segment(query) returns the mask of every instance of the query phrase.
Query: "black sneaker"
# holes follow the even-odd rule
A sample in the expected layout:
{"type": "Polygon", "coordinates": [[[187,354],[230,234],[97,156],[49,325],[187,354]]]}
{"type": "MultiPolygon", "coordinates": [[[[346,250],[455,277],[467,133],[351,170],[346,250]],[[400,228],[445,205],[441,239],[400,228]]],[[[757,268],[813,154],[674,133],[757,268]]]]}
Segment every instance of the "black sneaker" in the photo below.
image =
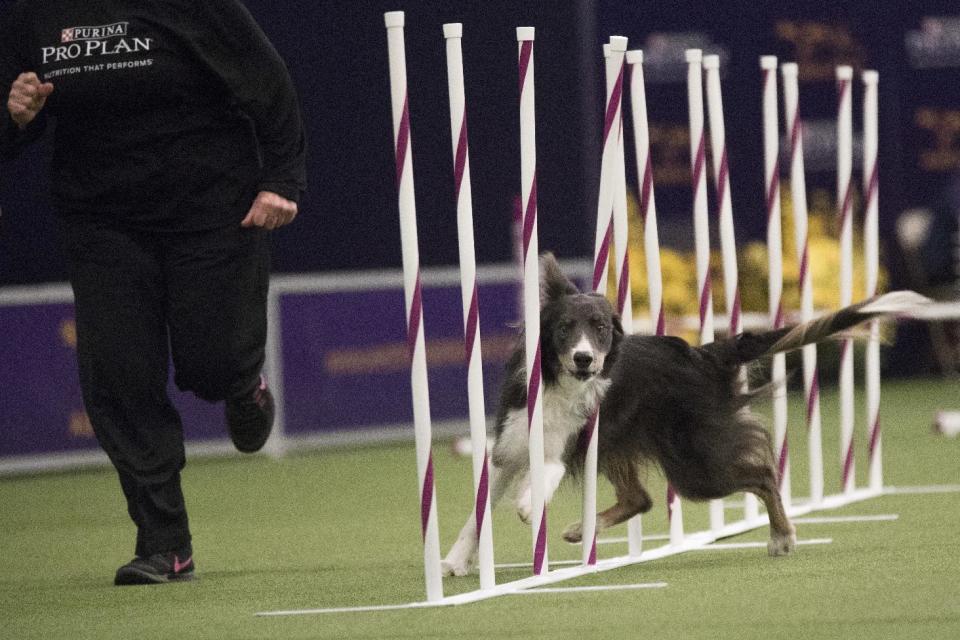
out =
{"type": "Polygon", "coordinates": [[[260,450],[266,442],[270,434],[275,414],[275,409],[273,397],[267,385],[266,379],[261,375],[257,386],[251,392],[226,400],[225,413],[230,436],[237,450],[246,453],[252,453],[260,450]]]}
{"type": "Polygon", "coordinates": [[[191,551],[179,554],[175,552],[157,553],[145,558],[138,557],[117,569],[114,585],[143,585],[192,580],[195,576],[194,571],[195,567],[191,551]]]}

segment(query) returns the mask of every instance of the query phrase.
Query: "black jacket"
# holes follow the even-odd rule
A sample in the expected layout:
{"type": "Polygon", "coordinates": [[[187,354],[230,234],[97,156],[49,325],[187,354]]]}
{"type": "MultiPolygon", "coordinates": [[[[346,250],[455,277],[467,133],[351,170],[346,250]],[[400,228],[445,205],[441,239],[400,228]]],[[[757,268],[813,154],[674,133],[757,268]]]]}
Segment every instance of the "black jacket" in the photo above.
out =
{"type": "Polygon", "coordinates": [[[258,191],[268,189],[296,202],[305,187],[305,140],[299,106],[287,69],[249,13],[237,0],[23,0],[8,11],[0,27],[0,92],[4,98],[0,116],[0,155],[11,158],[26,144],[39,137],[51,119],[55,122],[52,179],[54,201],[62,214],[95,213],[116,216],[134,226],[163,230],[196,230],[240,221],[258,191]],[[5,105],[10,86],[19,73],[31,71],[56,87],[37,119],[22,132],[11,120],[5,105]]]}

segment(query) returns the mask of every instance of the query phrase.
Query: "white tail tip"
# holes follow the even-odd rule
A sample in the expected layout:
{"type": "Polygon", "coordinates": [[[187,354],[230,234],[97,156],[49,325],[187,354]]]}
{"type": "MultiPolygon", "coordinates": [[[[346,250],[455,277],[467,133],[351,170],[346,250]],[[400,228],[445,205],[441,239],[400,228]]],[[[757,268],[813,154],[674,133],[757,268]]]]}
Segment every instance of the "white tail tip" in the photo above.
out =
{"type": "Polygon", "coordinates": [[[912,312],[932,303],[930,299],[912,291],[906,290],[901,290],[883,294],[860,309],[860,312],[865,313],[904,314],[908,315],[912,312]]]}

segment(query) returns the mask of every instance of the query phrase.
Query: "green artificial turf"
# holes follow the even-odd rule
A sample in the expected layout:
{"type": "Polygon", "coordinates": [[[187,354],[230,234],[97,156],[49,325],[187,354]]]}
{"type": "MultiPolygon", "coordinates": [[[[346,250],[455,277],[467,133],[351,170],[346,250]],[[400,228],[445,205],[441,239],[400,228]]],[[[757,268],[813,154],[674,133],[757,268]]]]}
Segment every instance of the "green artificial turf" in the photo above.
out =
{"type": "MultiPolygon", "coordinates": [[[[257,611],[414,602],[424,598],[415,459],[412,444],[320,452],[274,461],[261,456],[191,461],[184,473],[199,579],[193,582],[155,587],[112,587],[113,571],[132,556],[133,534],[113,471],[105,470],[0,479],[0,637],[5,638],[652,638],[959,638],[960,627],[960,493],[885,496],[817,515],[899,514],[896,521],[797,525],[800,539],[832,538],[832,544],[802,546],[789,558],[768,558],[764,548],[696,551],[599,574],[554,586],[625,584],[665,581],[665,589],[509,596],[459,607],[270,618],[253,617],[257,611]]],[[[885,381],[882,410],[886,485],[960,484],[960,442],[930,433],[931,418],[938,407],[960,408],[960,384],[955,380],[885,381]]],[[[472,504],[470,459],[455,457],[444,443],[434,448],[442,548],[447,551],[472,504]]],[[[505,502],[494,514],[497,562],[528,562],[531,535],[505,502]]],[[[571,485],[561,490],[549,512],[550,559],[578,559],[580,548],[564,544],[558,533],[579,515],[579,491],[571,485]]],[[[791,396],[791,439],[794,495],[805,495],[807,488],[802,399],[791,396]]],[[[825,459],[828,493],[836,492],[838,463],[835,392],[823,397],[825,459]]],[[[657,505],[643,522],[645,533],[666,533],[662,480],[653,472],[648,480],[657,505]]],[[[858,397],[857,476],[861,487],[867,479],[861,393],[858,397]]],[[[706,527],[707,507],[684,503],[687,530],[706,527]]],[[[445,580],[446,595],[477,588],[477,577],[445,580]]],[[[499,582],[527,576],[529,569],[499,570],[499,582]]],[[[625,545],[602,545],[600,558],[625,554],[625,545]]],[[[764,541],[767,533],[758,529],[731,541],[764,541]]],[[[609,487],[601,480],[600,503],[610,500],[609,487]]],[[[734,506],[726,511],[731,521],[740,514],[734,506]]],[[[605,535],[625,536],[622,526],[605,535]]]]}

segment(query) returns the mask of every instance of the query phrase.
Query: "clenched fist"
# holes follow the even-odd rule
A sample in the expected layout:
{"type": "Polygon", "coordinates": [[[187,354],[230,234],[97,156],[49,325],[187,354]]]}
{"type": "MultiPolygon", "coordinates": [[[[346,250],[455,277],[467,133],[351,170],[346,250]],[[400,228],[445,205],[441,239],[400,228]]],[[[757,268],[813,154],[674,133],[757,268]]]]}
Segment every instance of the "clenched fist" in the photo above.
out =
{"type": "Polygon", "coordinates": [[[240,224],[244,227],[258,226],[271,230],[290,223],[298,213],[297,204],[275,193],[267,191],[260,191],[257,196],[248,213],[240,224]]]}
{"type": "Polygon", "coordinates": [[[7,107],[13,121],[22,129],[32,122],[43,107],[48,96],[54,91],[53,83],[41,83],[35,72],[21,73],[12,85],[7,103],[7,107]]]}

